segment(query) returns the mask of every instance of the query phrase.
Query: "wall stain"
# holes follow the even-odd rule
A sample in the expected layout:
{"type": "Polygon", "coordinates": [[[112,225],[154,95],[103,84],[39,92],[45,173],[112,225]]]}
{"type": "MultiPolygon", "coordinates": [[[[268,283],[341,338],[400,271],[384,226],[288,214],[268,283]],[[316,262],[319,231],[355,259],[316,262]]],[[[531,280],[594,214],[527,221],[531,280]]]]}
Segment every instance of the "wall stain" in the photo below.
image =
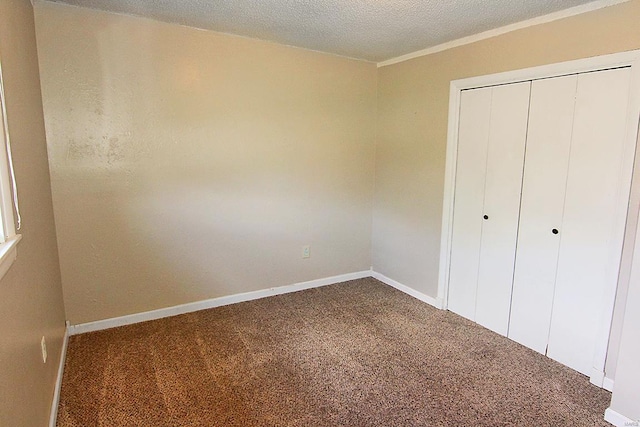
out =
{"type": "Polygon", "coordinates": [[[94,137],[90,136],[85,140],[80,141],[72,138],[68,140],[66,155],[66,160],[72,163],[83,164],[115,165],[124,162],[127,156],[126,149],[126,144],[122,142],[120,137],[114,136],[103,136],[100,141],[95,141],[94,137]]]}

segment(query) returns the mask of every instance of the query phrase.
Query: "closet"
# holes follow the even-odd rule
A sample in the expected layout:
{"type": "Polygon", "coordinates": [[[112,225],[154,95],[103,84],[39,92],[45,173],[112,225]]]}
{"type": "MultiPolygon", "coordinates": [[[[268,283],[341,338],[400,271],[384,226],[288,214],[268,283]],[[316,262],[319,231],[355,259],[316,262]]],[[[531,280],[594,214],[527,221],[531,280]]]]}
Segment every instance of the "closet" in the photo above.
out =
{"type": "Polygon", "coordinates": [[[630,188],[631,166],[626,140],[631,74],[630,66],[465,90],[460,95],[457,152],[449,264],[448,309],[588,375],[592,373],[596,339],[603,316],[612,316],[603,305],[605,294],[617,282],[627,209],[630,188]]]}

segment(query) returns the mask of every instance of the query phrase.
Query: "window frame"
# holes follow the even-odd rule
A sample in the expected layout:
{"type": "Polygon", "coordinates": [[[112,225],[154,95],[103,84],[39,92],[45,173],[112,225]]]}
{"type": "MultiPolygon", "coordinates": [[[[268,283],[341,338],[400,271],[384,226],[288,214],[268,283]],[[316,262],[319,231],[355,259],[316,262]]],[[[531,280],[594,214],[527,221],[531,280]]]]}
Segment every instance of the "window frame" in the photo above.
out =
{"type": "MultiPolygon", "coordinates": [[[[2,279],[17,257],[17,243],[21,240],[22,236],[16,233],[16,225],[14,213],[14,190],[12,187],[12,177],[10,161],[6,135],[8,135],[7,123],[8,123],[5,104],[4,88],[0,87],[0,132],[0,279],[2,279]]],[[[1,61],[0,59],[0,85],[3,85],[1,61]]]]}

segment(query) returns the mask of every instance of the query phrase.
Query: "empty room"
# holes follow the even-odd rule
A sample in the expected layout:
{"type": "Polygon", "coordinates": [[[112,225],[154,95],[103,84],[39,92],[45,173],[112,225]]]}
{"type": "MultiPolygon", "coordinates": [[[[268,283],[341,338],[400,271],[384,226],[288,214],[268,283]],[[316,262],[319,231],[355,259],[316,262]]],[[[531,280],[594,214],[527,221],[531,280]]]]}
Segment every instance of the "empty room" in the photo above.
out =
{"type": "Polygon", "coordinates": [[[0,427],[221,426],[640,426],[640,111],[640,0],[351,1],[217,0],[0,0],[0,427]]]}

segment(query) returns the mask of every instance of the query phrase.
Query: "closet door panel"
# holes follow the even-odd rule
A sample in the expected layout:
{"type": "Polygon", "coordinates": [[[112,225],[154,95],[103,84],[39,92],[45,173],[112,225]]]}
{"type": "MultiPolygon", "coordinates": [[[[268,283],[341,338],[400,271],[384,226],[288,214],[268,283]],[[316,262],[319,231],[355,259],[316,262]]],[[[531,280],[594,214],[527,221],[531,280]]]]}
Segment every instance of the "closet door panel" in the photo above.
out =
{"type": "Polygon", "coordinates": [[[576,75],[533,81],[532,86],[520,218],[508,337],[541,353],[546,353],[552,309],[560,236],[551,231],[561,227],[565,194],[565,187],[569,161],[577,77],[576,75]]]}
{"type": "Polygon", "coordinates": [[[471,320],[475,320],[475,306],[480,250],[485,180],[492,92],[491,88],[483,88],[461,92],[456,181],[455,186],[452,243],[450,263],[448,309],[471,320]]]}
{"type": "Polygon", "coordinates": [[[488,218],[483,220],[482,228],[475,317],[476,322],[502,335],[506,335],[508,329],[519,214],[529,105],[530,82],[498,86],[493,88],[487,159],[487,168],[485,184],[483,213],[488,218]]]}
{"type": "Polygon", "coordinates": [[[630,182],[622,182],[623,177],[629,177],[630,173],[623,171],[623,160],[630,77],[630,68],[581,74],[578,78],[575,114],[563,222],[560,232],[561,239],[553,309],[549,339],[548,356],[586,375],[591,375],[596,335],[602,315],[602,301],[607,284],[616,283],[621,252],[627,206],[619,201],[629,199],[630,182]]]}

